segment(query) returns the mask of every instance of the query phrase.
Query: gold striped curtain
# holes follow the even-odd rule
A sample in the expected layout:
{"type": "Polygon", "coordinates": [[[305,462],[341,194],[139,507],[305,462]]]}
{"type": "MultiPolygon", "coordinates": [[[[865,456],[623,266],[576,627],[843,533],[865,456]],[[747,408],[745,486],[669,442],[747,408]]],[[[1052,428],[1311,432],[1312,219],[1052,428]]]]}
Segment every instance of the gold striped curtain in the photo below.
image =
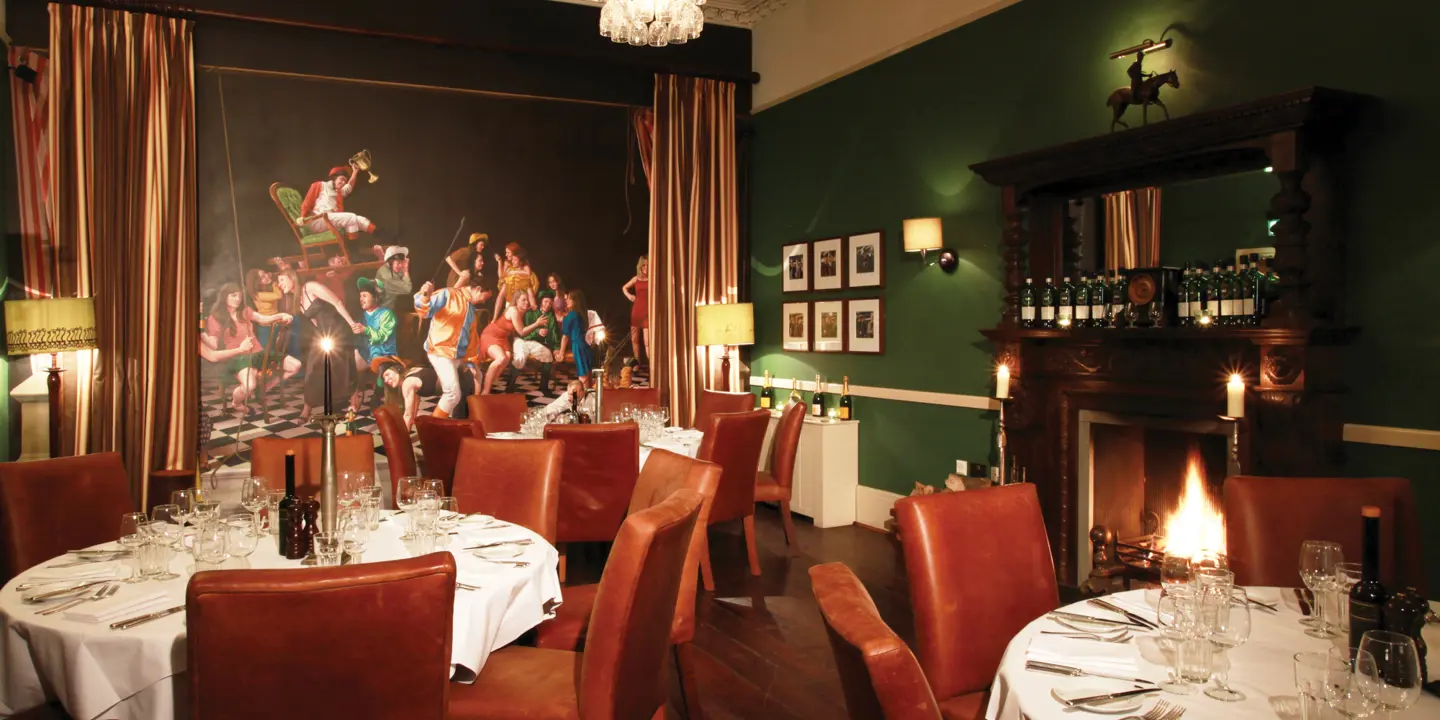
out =
{"type": "Polygon", "coordinates": [[[650,311],[652,382],[666,394],[673,419],[684,426],[691,424],[697,392],[716,383],[720,354],[696,346],[695,306],[702,304],[737,300],[739,264],[738,200],[734,84],[712,80],[657,74],[654,110],[654,146],[651,154],[650,311]]]}
{"type": "Polygon", "coordinates": [[[198,319],[196,186],[192,23],[188,20],[99,8],[50,4],[50,153],[53,164],[49,195],[57,248],[69,267],[60,268],[61,293],[95,297],[98,350],[81,354],[76,423],[78,452],[117,451],[123,456],[136,498],[143,501],[150,470],[193,468],[196,461],[198,383],[194,325],[198,319]]]}
{"type": "Polygon", "coordinates": [[[1147,187],[1104,195],[1106,270],[1153,267],[1158,266],[1161,219],[1161,187],[1147,187]]]}

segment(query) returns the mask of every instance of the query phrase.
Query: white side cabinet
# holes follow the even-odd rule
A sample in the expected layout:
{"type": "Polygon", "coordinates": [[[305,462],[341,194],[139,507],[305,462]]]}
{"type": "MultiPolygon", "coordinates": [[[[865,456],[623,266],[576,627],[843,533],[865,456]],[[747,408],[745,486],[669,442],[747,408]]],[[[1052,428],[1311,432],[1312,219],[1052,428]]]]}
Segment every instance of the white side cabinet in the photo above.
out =
{"type": "MultiPolygon", "coordinates": [[[[817,528],[828,528],[853,524],[856,516],[856,490],[858,486],[858,445],[859,421],[835,422],[807,417],[803,423],[797,454],[791,504],[792,511],[811,518],[817,528]]],[[[773,438],[779,421],[779,413],[772,413],[759,468],[768,468],[773,438]]]]}

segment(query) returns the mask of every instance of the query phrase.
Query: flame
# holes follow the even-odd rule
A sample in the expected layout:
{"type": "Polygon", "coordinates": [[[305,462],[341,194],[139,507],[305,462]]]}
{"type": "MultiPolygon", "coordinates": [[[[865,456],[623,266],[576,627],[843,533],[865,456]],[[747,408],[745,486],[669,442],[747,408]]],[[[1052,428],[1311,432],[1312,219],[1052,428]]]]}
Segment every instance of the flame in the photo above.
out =
{"type": "Polygon", "coordinates": [[[1195,558],[1208,552],[1224,554],[1226,550],[1224,517],[1207,493],[1199,455],[1192,451],[1188,458],[1184,487],[1180,501],[1175,510],[1165,519],[1163,534],[1166,540],[1165,554],[1195,558]]]}

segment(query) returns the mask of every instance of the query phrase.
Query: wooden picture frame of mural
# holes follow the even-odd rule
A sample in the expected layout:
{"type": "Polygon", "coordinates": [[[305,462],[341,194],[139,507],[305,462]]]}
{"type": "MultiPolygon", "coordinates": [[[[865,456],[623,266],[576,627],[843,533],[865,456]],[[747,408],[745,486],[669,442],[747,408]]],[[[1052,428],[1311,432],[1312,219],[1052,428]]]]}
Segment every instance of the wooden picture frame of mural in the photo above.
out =
{"type": "Polygon", "coordinates": [[[848,318],[845,300],[833,300],[812,302],[813,316],[811,327],[811,341],[812,351],[818,353],[842,353],[846,351],[848,334],[847,330],[848,318]],[[826,335],[827,321],[834,324],[831,326],[832,334],[826,335]]]}
{"type": "Polygon", "coordinates": [[[811,303],[802,301],[782,303],[782,349],[791,352],[809,352],[811,348],[811,303]],[[798,328],[799,334],[795,334],[798,328]]]}
{"type": "Polygon", "coordinates": [[[883,297],[853,299],[846,302],[845,316],[846,330],[846,351],[850,353],[863,354],[884,354],[885,318],[883,297]],[[862,313],[868,315],[866,326],[861,324],[862,313]]]}
{"type": "Polygon", "coordinates": [[[838,291],[845,289],[847,276],[845,239],[840,237],[811,241],[810,253],[812,268],[810,282],[813,291],[821,292],[838,291]]]}
{"type": "Polygon", "coordinates": [[[845,283],[847,288],[867,288],[885,289],[885,235],[883,230],[872,230],[851,235],[846,238],[845,256],[846,260],[846,274],[845,283]],[[869,257],[860,257],[861,248],[873,248],[869,257]],[[861,271],[868,267],[873,269],[867,272],[861,271]]]}
{"type": "Polygon", "coordinates": [[[782,246],[782,260],[781,265],[782,293],[807,292],[811,289],[810,242],[800,242],[782,246]]]}

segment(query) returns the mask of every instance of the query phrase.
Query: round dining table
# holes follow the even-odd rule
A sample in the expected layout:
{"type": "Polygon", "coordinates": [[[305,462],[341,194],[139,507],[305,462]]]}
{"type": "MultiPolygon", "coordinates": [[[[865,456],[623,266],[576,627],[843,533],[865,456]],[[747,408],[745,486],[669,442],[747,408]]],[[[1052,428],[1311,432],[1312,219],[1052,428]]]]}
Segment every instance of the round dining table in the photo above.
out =
{"type": "MultiPolygon", "coordinates": [[[[195,568],[189,554],[181,553],[170,563],[176,579],[118,584],[116,595],[55,614],[36,614],[53,603],[26,603],[23,598],[40,590],[17,591],[18,586],[68,574],[103,575],[109,567],[119,579],[130,577],[123,560],[57,569],[76,558],[69,554],[30,569],[6,583],[0,597],[0,717],[55,700],[76,720],[109,719],[130,720],[189,717],[185,694],[186,638],[184,611],[124,630],[111,630],[111,622],[185,604],[186,585],[195,568]],[[104,608],[120,608],[153,596],[150,606],[98,621],[73,614],[91,607],[90,615],[101,615],[104,608]]],[[[472,683],[490,655],[553,615],[561,600],[557,550],[530,529],[477,517],[463,520],[454,534],[437,539],[435,549],[454,554],[461,586],[455,593],[451,669],[453,680],[472,683]],[[497,550],[467,551],[470,545],[523,541],[503,546],[515,554],[502,563],[476,556],[477,551],[494,556],[497,550]]],[[[408,558],[425,551],[412,540],[402,540],[404,519],[387,512],[369,539],[361,561],[370,562],[408,558]]],[[[217,570],[299,568],[302,561],[282,558],[273,536],[262,537],[256,551],[247,558],[229,558],[217,570]]]]}
{"type": "MultiPolygon", "coordinates": [[[[668,427],[657,437],[640,444],[640,465],[642,469],[652,450],[663,449],[692,458],[696,457],[703,440],[703,432],[698,430],[668,427]]],[[[516,439],[538,439],[518,432],[496,432],[487,434],[488,439],[511,440],[516,439]]]]}
{"type": "MultiPolygon", "coordinates": [[[[986,720],[1065,720],[1142,715],[1160,701],[1184,708],[1183,720],[1300,720],[1300,703],[1295,686],[1294,655],[1301,652],[1326,652],[1329,648],[1343,646],[1343,638],[1321,639],[1306,636],[1299,607],[1290,589],[1248,588],[1251,598],[1277,606],[1274,612],[1251,606],[1252,629],[1248,642],[1214,659],[1218,669],[1229,662],[1229,686],[1246,695],[1242,701],[1228,702],[1210,698],[1198,686],[1192,694],[1176,695],[1161,691],[1140,697],[1139,707],[1115,713],[1123,705],[1097,706],[1098,710],[1067,709],[1054,694],[1101,694],[1152,686],[1169,678],[1166,657],[1155,632],[1134,631],[1127,643],[1109,643],[1041,634],[1042,630],[1070,631],[1047,615],[1030,622],[1008,645],[992,687],[986,720]],[[1073,677],[1025,669],[1029,659],[1150,681],[1138,684],[1122,680],[1085,676],[1073,677]]],[[[1153,623],[1158,590],[1132,590],[1108,596],[1104,599],[1153,623]]],[[[1440,699],[1424,692],[1414,709],[1395,715],[1396,720],[1440,718],[1440,699]]],[[[1126,619],[1083,601],[1060,609],[1065,612],[1115,620],[1126,619]]]]}

